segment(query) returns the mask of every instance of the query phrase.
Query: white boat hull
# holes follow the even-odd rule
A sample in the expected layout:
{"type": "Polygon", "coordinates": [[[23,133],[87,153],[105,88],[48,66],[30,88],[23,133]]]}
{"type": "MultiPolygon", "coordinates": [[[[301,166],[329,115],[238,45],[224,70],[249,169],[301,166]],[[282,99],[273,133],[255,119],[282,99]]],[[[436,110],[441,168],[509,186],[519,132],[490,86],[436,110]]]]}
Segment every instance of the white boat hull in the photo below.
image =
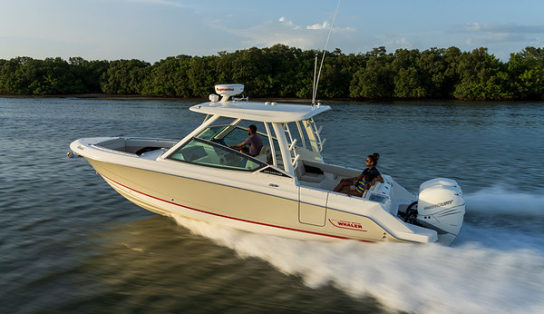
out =
{"type": "Polygon", "coordinates": [[[349,207],[357,208],[361,205],[362,199],[338,194],[331,197],[328,207],[309,203],[305,203],[302,207],[309,211],[316,210],[322,213],[322,225],[301,222],[301,213],[297,190],[290,194],[270,186],[269,194],[257,187],[253,190],[166,174],[123,166],[94,160],[89,160],[98,173],[119,193],[133,203],[147,210],[166,216],[178,215],[193,219],[226,226],[250,232],[262,233],[304,240],[333,241],[349,239],[368,242],[385,241],[419,243],[431,243],[437,240],[436,232],[431,231],[420,233],[413,232],[408,228],[403,228],[402,232],[393,233],[379,223],[377,219],[385,220],[398,229],[403,224],[389,213],[384,213],[382,208],[377,204],[364,210],[358,214],[348,211],[349,207]],[[346,210],[335,210],[331,206],[343,206],[346,210]]]}

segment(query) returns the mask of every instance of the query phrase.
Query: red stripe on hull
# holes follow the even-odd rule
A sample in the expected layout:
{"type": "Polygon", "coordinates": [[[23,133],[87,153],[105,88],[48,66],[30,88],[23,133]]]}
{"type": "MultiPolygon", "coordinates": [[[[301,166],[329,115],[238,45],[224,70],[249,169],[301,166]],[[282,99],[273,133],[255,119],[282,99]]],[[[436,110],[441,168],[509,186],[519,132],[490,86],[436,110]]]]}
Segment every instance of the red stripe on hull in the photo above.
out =
{"type": "Polygon", "coordinates": [[[215,213],[202,210],[190,207],[169,201],[152,196],[119,183],[99,173],[104,179],[112,182],[129,190],[153,199],[173,205],[181,207],[190,210],[196,211],[202,213],[219,217],[258,225],[275,228],[291,231],[305,233],[314,235],[339,239],[346,240],[353,240],[370,243],[375,243],[375,241],[363,240],[346,237],[332,235],[291,228],[275,225],[252,221],[238,218],[215,213]]]}

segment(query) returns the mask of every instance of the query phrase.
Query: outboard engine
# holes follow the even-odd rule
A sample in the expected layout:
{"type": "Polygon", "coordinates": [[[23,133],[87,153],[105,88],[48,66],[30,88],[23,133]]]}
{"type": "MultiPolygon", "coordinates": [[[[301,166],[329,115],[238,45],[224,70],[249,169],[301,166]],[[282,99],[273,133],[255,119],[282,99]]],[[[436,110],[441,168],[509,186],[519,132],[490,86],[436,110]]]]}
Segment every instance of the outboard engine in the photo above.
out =
{"type": "Polygon", "coordinates": [[[455,180],[441,178],[437,178],[421,183],[417,205],[417,213],[416,220],[419,225],[438,231],[438,243],[449,245],[455,238],[458,234],[461,228],[466,210],[462,190],[455,180]]]}

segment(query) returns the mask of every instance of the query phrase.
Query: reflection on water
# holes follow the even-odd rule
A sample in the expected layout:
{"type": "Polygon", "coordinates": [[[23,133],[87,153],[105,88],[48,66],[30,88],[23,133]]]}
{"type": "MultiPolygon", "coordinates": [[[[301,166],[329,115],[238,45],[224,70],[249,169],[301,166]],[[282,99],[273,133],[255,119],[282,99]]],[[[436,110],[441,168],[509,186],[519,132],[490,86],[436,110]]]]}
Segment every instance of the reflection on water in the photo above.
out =
{"type": "Polygon", "coordinates": [[[540,313],[544,311],[544,173],[541,162],[544,156],[544,112],[541,103],[395,102],[348,104],[332,103],[333,110],[317,118],[327,140],[323,154],[326,160],[359,168],[368,154],[380,152],[379,169],[414,192],[424,180],[440,176],[454,178],[462,185],[467,201],[466,223],[452,247],[379,244],[303,242],[243,232],[183,219],[157,216],[126,201],[108,186],[83,159],[66,159],[69,143],[77,138],[116,135],[181,138],[204,118],[187,110],[195,101],[128,101],[61,99],[0,99],[0,276],[0,313],[208,313],[212,312],[247,313],[380,313],[402,311],[418,313],[480,313],[501,312],[540,313]]]}
{"type": "Polygon", "coordinates": [[[307,313],[317,313],[324,307],[334,306],[337,310],[352,312],[363,304],[370,310],[377,310],[375,302],[362,300],[358,302],[351,299],[343,293],[329,286],[317,290],[306,286],[296,277],[282,275],[263,261],[255,258],[240,258],[229,249],[223,246],[218,246],[204,237],[198,236],[176,225],[173,219],[155,216],[123,225],[99,234],[90,245],[95,253],[85,259],[77,271],[85,275],[78,284],[80,291],[86,298],[77,303],[77,307],[90,313],[98,311],[103,307],[104,298],[110,302],[120,303],[123,311],[133,312],[143,308],[149,313],[170,312],[197,313],[275,313],[282,308],[288,312],[307,313]],[[93,277],[92,283],[86,280],[87,276],[93,277]]]}

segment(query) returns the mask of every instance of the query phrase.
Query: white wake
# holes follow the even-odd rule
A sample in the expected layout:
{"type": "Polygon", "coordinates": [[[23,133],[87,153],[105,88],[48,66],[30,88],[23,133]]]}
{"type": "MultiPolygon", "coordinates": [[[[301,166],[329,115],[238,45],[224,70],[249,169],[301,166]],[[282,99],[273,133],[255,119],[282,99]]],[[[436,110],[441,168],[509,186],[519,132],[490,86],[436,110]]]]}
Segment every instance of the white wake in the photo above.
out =
{"type": "MultiPolygon", "coordinates": [[[[308,287],[317,288],[330,284],[355,298],[372,296],[388,309],[421,313],[544,313],[544,249],[542,241],[532,236],[510,227],[473,225],[467,222],[454,246],[394,244],[389,243],[371,244],[348,241],[328,243],[300,241],[259,234],[253,234],[183,218],[175,217],[178,223],[195,233],[209,238],[220,245],[233,249],[241,257],[257,257],[267,262],[283,273],[300,277],[308,287]],[[505,241],[511,241],[509,246],[501,246],[505,241]]],[[[468,197],[466,202],[484,214],[488,207],[515,201],[510,198],[502,199],[502,193],[485,191],[468,197]]],[[[540,215],[541,197],[517,194],[523,203],[524,213],[531,215],[540,215]]]]}

